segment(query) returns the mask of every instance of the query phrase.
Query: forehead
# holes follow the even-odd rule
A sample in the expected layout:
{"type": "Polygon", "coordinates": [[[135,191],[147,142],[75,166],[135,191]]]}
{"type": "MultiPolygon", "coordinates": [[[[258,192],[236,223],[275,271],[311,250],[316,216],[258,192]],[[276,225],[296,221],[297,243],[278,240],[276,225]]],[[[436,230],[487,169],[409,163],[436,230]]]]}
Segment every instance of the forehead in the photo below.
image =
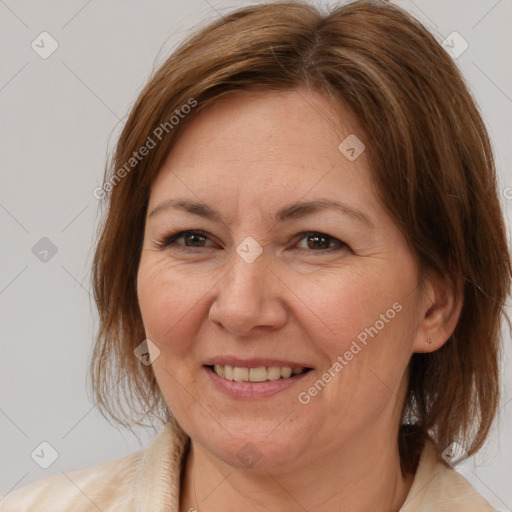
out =
{"type": "Polygon", "coordinates": [[[289,200],[310,199],[320,195],[359,204],[374,198],[365,151],[351,161],[339,147],[342,142],[355,137],[362,142],[365,138],[352,114],[314,90],[299,89],[290,91],[257,93],[236,93],[208,106],[193,118],[168,156],[152,185],[150,207],[173,196],[187,196],[193,201],[215,199],[219,208],[226,208],[235,200],[252,207],[277,209],[285,198],[289,200]]]}
{"type": "Polygon", "coordinates": [[[337,150],[339,143],[348,136],[358,132],[363,137],[355,117],[345,108],[332,102],[325,96],[314,90],[302,89],[261,93],[255,92],[239,92],[220,98],[196,114],[169,156],[171,160],[177,160],[184,157],[191,162],[206,158],[208,154],[213,156],[219,154],[224,159],[231,159],[251,163],[284,154],[287,162],[307,158],[318,158],[318,152],[313,149],[320,143],[319,151],[324,151],[329,147],[333,150],[337,150]],[[303,149],[295,157],[291,150],[303,149]]]}

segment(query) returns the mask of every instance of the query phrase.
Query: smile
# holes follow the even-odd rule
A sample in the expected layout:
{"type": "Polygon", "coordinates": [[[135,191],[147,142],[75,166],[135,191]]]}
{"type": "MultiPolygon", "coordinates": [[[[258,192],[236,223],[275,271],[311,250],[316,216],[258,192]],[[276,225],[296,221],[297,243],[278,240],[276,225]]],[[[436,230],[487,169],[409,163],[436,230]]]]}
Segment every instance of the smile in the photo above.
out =
{"type": "Polygon", "coordinates": [[[213,365],[208,367],[220,377],[228,381],[241,382],[258,382],[273,381],[281,379],[286,379],[306,372],[311,369],[302,367],[282,367],[272,366],[268,367],[264,366],[252,368],[242,367],[227,365],[213,365]]]}

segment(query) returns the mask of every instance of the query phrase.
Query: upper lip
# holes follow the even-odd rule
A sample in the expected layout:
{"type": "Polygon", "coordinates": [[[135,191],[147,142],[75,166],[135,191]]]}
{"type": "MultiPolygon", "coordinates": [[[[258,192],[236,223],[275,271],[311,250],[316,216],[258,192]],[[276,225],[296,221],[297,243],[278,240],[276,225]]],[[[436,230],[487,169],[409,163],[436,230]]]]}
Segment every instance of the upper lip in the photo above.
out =
{"type": "Polygon", "coordinates": [[[208,359],[203,365],[208,366],[219,365],[223,366],[228,365],[235,367],[249,368],[268,367],[279,367],[302,368],[311,368],[311,366],[300,362],[281,359],[257,358],[246,359],[230,356],[219,356],[208,359]]]}

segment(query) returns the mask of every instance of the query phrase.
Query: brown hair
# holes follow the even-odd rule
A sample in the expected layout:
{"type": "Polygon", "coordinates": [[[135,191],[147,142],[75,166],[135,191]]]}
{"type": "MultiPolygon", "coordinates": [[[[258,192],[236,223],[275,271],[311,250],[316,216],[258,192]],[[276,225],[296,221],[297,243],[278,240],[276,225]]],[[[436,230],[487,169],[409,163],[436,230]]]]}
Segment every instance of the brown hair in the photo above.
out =
{"type": "Polygon", "coordinates": [[[511,263],[499,201],[493,155],[484,123],[457,67],[435,39],[419,22],[400,8],[378,1],[357,1],[323,13],[306,3],[282,2],[246,7],[228,15],[194,33],[154,72],[131,111],[105,175],[105,190],[111,191],[93,262],[93,285],[101,322],[90,368],[93,390],[102,414],[125,426],[140,424],[145,417],[169,421],[170,415],[150,366],[143,366],[134,356],[134,350],[145,337],[136,291],[136,280],[151,182],[178,138],[194,115],[222,96],[238,91],[278,91],[304,86],[316,88],[356,114],[364,135],[372,174],[381,199],[413,249],[422,270],[463,281],[463,307],[458,324],[449,340],[436,352],[412,355],[409,370],[409,383],[402,416],[411,419],[399,431],[402,469],[412,471],[427,432],[436,440],[440,452],[455,440],[471,455],[483,445],[496,412],[499,394],[498,371],[501,319],[507,317],[503,308],[510,287],[511,263]],[[154,142],[164,125],[166,134],[142,159],[130,160],[150,139],[154,142]],[[170,116],[193,110],[170,125],[170,116]]]}

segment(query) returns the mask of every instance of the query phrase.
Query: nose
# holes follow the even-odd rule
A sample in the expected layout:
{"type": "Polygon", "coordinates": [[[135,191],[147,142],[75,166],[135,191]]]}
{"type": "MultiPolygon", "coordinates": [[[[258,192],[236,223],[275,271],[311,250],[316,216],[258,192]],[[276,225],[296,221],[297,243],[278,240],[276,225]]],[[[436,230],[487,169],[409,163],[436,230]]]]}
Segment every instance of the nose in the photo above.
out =
{"type": "Polygon", "coordinates": [[[250,264],[238,255],[234,256],[232,267],[220,281],[217,294],[210,308],[209,315],[210,320],[222,328],[238,336],[249,336],[259,328],[272,330],[281,328],[286,322],[288,314],[283,302],[283,284],[270,267],[264,253],[250,264]]]}

